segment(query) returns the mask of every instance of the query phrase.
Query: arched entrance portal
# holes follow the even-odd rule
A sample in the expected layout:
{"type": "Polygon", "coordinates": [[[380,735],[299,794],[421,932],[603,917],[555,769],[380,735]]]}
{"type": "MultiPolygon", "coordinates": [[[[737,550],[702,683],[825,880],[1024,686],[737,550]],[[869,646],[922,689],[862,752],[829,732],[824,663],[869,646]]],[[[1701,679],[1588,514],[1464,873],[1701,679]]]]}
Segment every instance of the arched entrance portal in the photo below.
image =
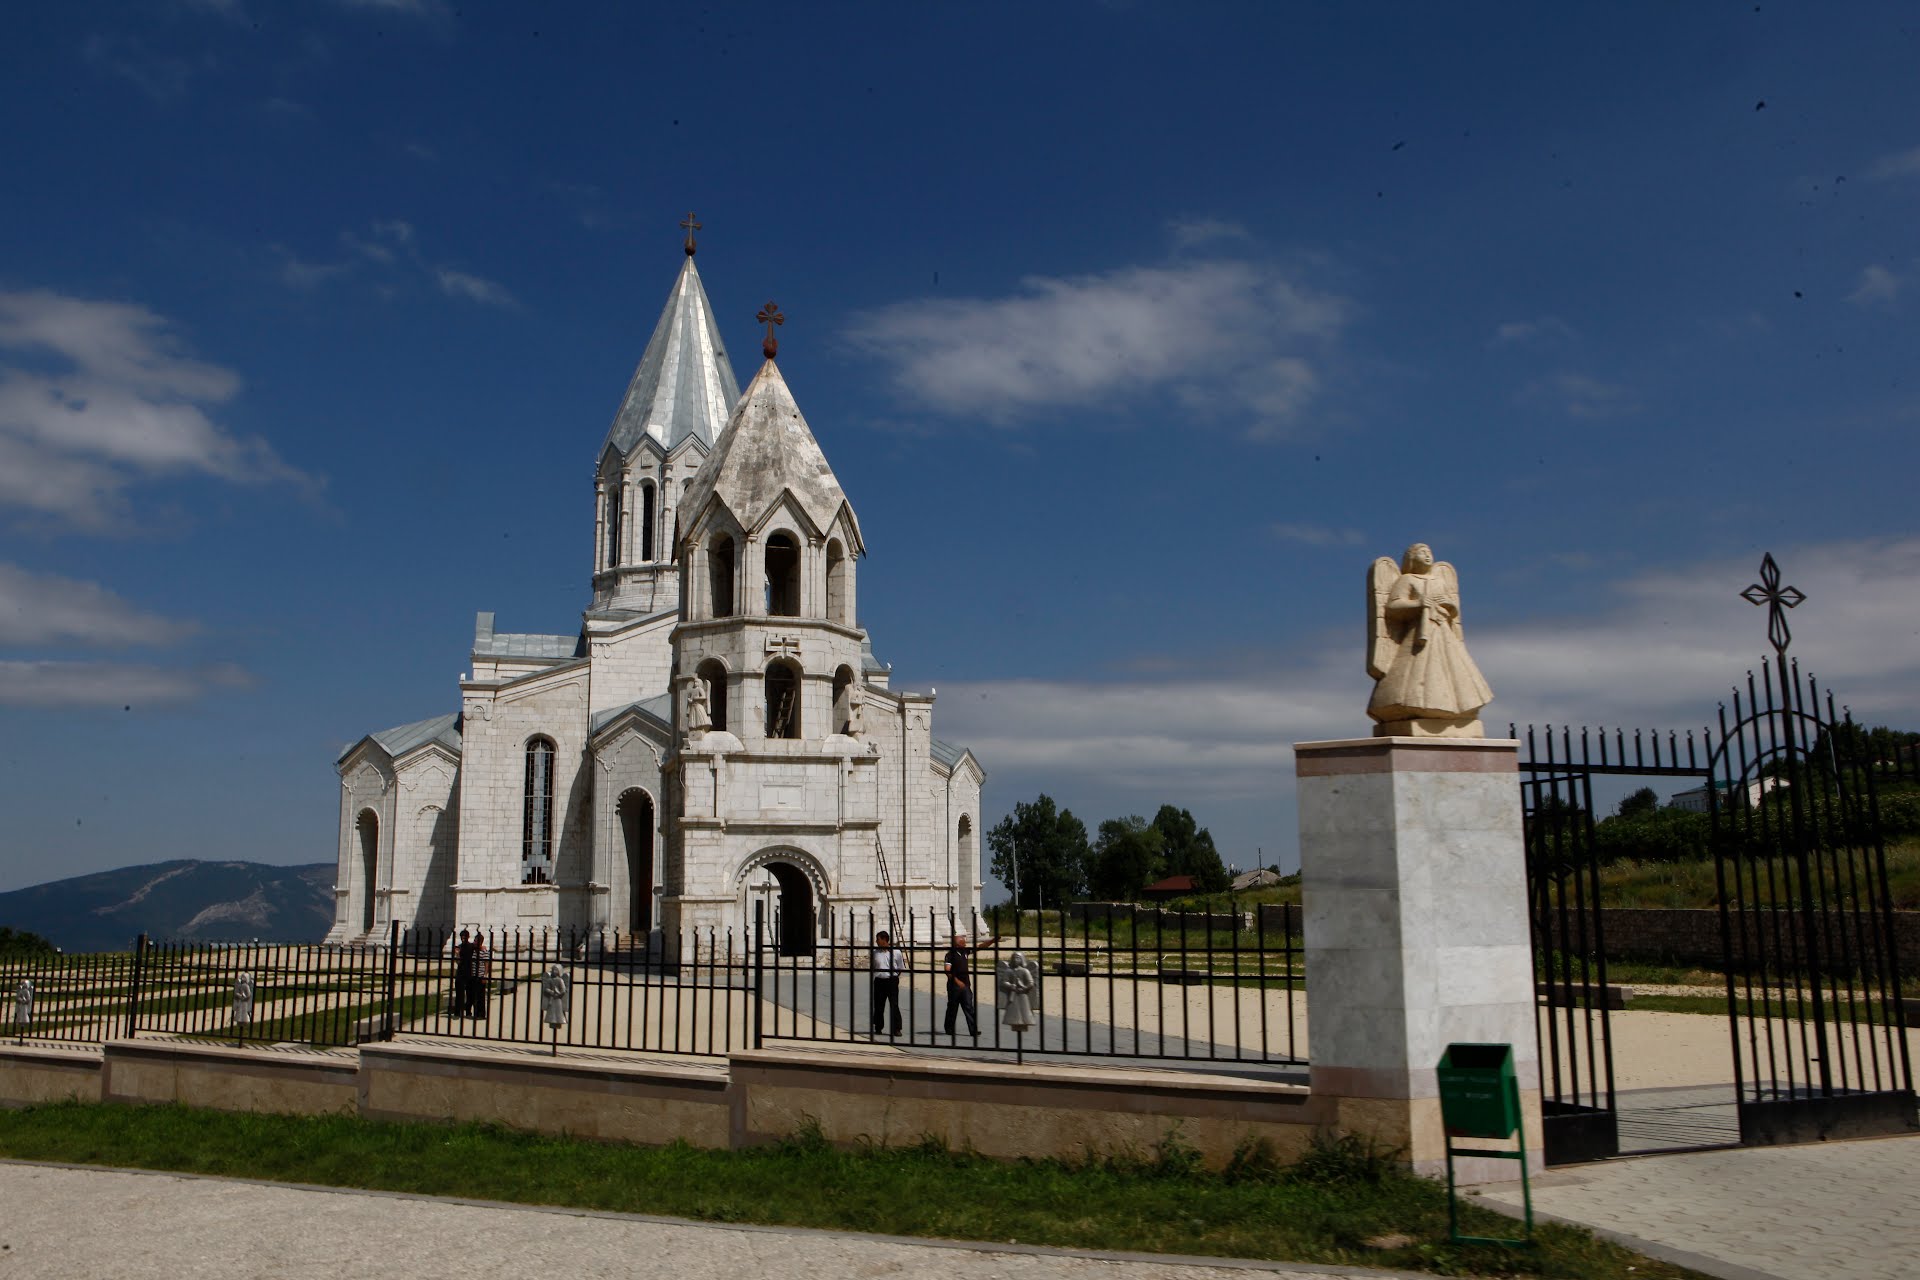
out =
{"type": "Polygon", "coordinates": [[[741,867],[737,882],[746,930],[753,931],[757,921],[764,921],[764,931],[755,945],[772,948],[781,956],[812,956],[817,946],[822,922],[821,909],[831,889],[823,870],[814,856],[798,849],[774,847],[755,854],[741,867]]]}
{"type": "Polygon", "coordinates": [[[629,892],[628,928],[635,933],[651,930],[653,923],[654,840],[654,808],[652,800],[644,791],[633,789],[622,794],[616,806],[625,850],[629,892]]]}
{"type": "Polygon", "coordinates": [[[361,930],[369,933],[374,927],[376,910],[375,891],[377,877],[378,839],[378,817],[372,809],[365,809],[357,816],[356,827],[360,842],[362,895],[361,930]]]}

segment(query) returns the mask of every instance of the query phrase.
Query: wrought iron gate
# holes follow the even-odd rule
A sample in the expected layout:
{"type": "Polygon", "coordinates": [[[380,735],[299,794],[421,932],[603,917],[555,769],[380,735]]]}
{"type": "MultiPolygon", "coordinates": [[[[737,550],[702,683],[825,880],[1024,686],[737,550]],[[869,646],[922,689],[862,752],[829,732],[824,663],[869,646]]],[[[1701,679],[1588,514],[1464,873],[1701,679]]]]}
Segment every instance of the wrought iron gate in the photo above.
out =
{"type": "Polygon", "coordinates": [[[1619,1142],[1610,1013],[1621,1005],[1620,990],[1609,981],[1604,920],[1600,899],[1600,855],[1594,839],[1594,777],[1646,778],[1697,784],[1706,777],[1706,756],[1693,735],[1591,730],[1510,728],[1523,745],[1520,761],[1530,922],[1535,966],[1545,1157],[1548,1165],[1583,1162],[1618,1154],[1619,1142]]]}
{"type": "Polygon", "coordinates": [[[1916,1112],[1900,957],[1887,872],[1880,795],[1890,784],[1920,794],[1920,762],[1914,747],[1873,743],[1786,654],[1792,638],[1784,614],[1806,597],[1785,586],[1770,554],[1745,598],[1770,608],[1769,634],[1775,653],[1720,712],[1718,730],[1701,736],[1525,729],[1520,766],[1536,981],[1546,1159],[1550,1165],[1601,1158],[1619,1152],[1610,1011],[1620,1003],[1609,981],[1593,806],[1595,776],[1690,779],[1708,806],[1741,1140],[1750,1145],[1914,1130],[1916,1112]]]}
{"type": "Polygon", "coordinates": [[[1915,1129],[1915,1098],[1878,792],[1881,782],[1914,780],[1911,752],[1880,760],[1852,721],[1787,654],[1791,639],[1784,612],[1805,598],[1792,587],[1782,588],[1770,554],[1747,598],[1770,605],[1769,637],[1776,653],[1722,711],[1720,737],[1711,760],[1713,836],[1741,1139],[1746,1144],[1800,1142],[1915,1129]]]}

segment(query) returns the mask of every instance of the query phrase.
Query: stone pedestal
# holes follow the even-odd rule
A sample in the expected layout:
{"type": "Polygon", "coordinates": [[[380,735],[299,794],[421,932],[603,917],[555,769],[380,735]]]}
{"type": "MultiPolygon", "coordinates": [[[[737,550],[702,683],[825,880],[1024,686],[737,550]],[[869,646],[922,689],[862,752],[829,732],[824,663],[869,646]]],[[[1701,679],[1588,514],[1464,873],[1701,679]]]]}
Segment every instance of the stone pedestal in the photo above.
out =
{"type": "MultiPolygon", "coordinates": [[[[1485,738],[1373,737],[1296,744],[1312,1091],[1327,1104],[1338,1128],[1373,1134],[1402,1148],[1419,1173],[1444,1172],[1444,1146],[1435,1067],[1448,1042],[1511,1043],[1520,1084],[1530,1164],[1540,1168],[1539,1077],[1516,741],[1485,738]]],[[[1459,1167],[1464,1181],[1517,1179],[1518,1161],[1472,1160],[1459,1167]]]]}

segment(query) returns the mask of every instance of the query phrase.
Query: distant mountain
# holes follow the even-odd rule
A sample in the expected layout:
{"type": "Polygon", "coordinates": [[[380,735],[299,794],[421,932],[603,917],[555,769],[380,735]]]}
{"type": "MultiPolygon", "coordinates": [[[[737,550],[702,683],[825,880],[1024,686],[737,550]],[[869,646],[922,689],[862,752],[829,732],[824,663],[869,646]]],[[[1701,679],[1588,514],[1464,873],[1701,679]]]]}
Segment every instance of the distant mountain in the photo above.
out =
{"type": "Polygon", "coordinates": [[[33,931],[68,951],[125,951],[141,932],[160,940],[318,942],[334,921],[333,863],[277,866],[256,863],[179,860],[119,869],[60,880],[0,894],[0,924],[33,931]]]}

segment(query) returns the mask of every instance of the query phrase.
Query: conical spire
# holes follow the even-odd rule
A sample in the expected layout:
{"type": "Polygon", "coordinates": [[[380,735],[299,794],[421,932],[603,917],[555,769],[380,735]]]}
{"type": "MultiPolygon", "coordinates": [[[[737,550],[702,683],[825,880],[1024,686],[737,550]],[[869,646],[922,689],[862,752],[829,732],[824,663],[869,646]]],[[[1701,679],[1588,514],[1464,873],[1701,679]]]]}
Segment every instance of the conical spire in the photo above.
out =
{"type": "Polygon", "coordinates": [[[604,442],[626,456],[645,435],[651,435],[669,451],[690,435],[711,446],[738,400],[739,389],[698,272],[689,253],[604,442]]]}
{"type": "Polygon", "coordinates": [[[755,530],[787,493],[819,530],[824,533],[844,509],[852,555],[864,550],[855,514],[774,361],[769,358],[748,388],[681,502],[679,510],[681,537],[702,517],[711,499],[720,501],[744,530],[755,530]]]}

